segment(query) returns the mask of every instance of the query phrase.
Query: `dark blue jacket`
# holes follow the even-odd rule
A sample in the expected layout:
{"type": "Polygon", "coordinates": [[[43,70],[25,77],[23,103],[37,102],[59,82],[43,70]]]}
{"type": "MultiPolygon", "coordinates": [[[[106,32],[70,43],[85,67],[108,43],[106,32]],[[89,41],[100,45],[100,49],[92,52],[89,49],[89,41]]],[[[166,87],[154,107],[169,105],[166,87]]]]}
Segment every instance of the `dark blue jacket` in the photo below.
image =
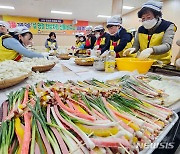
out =
{"type": "MultiPolygon", "coordinates": [[[[111,40],[114,42],[118,42],[116,41],[120,40],[120,42],[114,49],[115,52],[120,52],[126,47],[127,43],[131,42],[132,38],[133,38],[132,34],[127,32],[126,29],[125,30],[122,26],[119,31],[113,36],[110,37],[110,41],[111,40]]],[[[110,47],[110,44],[109,45],[110,47]]]]}

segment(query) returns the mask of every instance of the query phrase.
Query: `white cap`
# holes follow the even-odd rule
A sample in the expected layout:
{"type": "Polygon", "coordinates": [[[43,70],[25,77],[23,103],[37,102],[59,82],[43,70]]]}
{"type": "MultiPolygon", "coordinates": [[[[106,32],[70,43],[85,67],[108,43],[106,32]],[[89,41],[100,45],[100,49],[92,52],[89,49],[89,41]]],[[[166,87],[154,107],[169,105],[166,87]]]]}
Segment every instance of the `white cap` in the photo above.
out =
{"type": "Polygon", "coordinates": [[[107,19],[107,25],[121,25],[122,23],[122,17],[121,19],[120,15],[115,15],[107,19]]]}
{"type": "Polygon", "coordinates": [[[77,32],[76,31],[75,36],[79,36],[79,34],[81,33],[77,32]]]}
{"type": "Polygon", "coordinates": [[[4,21],[0,21],[0,25],[3,26],[5,26],[8,30],[10,27],[10,26],[8,22],[4,21]]]}
{"type": "Polygon", "coordinates": [[[85,30],[87,30],[85,31],[91,30],[92,32],[93,28],[92,26],[86,26],[85,30]]]}
{"type": "Polygon", "coordinates": [[[162,6],[163,6],[163,2],[153,1],[155,0],[149,0],[149,1],[143,4],[142,7],[143,9],[145,7],[150,8],[159,12],[161,12],[162,6]]]}
{"type": "Polygon", "coordinates": [[[29,29],[25,26],[19,26],[15,28],[14,31],[15,35],[23,34],[24,33],[29,32],[29,29]]]}
{"type": "Polygon", "coordinates": [[[94,30],[94,31],[103,30],[105,28],[101,25],[99,25],[95,27],[94,30]]]}
{"type": "Polygon", "coordinates": [[[80,34],[79,32],[79,37],[85,36],[84,35],[84,33],[82,31],[80,34]]]}

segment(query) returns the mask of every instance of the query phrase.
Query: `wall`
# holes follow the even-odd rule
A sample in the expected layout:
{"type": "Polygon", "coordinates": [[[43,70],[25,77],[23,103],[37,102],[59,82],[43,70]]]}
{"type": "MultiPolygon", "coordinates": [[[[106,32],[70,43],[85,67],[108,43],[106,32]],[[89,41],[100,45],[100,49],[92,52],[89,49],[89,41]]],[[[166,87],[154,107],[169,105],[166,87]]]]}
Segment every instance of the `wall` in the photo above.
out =
{"type": "MultiPolygon", "coordinates": [[[[180,40],[180,19],[178,15],[180,15],[180,0],[164,0],[163,11],[162,9],[163,17],[164,19],[175,23],[177,27],[178,28],[174,38],[172,49],[173,50],[172,57],[172,62],[174,62],[174,59],[178,52],[179,52],[179,48],[176,44],[176,42],[179,38],[180,40]]],[[[123,26],[127,29],[134,28],[138,29],[138,28],[141,24],[141,23],[138,18],[137,15],[138,10],[136,10],[132,12],[123,16],[123,26]]]]}
{"type": "MultiPolygon", "coordinates": [[[[75,44],[75,37],[71,35],[57,35],[57,39],[56,37],[59,46],[71,46],[75,44]]],[[[33,38],[34,46],[44,46],[45,42],[48,37],[48,35],[36,34],[38,35],[33,35],[33,38]]],[[[93,27],[98,25],[103,23],[89,22],[89,25],[93,26],[93,27]]],[[[2,16],[0,14],[0,20],[2,20],[2,16]]]]}

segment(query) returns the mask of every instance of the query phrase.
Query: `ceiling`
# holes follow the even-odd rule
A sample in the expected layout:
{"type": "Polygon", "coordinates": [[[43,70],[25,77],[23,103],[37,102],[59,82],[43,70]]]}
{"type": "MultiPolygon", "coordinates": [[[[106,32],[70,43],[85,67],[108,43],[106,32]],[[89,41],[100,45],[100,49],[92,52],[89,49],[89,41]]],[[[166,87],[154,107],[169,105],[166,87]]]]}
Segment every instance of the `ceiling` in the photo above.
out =
{"type": "MultiPolygon", "coordinates": [[[[101,14],[102,15],[111,15],[112,5],[112,0],[0,0],[0,5],[3,5],[14,6],[16,10],[12,10],[0,9],[0,15],[7,15],[26,16],[37,17],[46,18],[65,19],[69,19],[73,20],[73,19],[90,21],[93,22],[104,22],[107,20],[104,18],[97,18],[97,15],[101,14]],[[50,14],[51,10],[64,11],[72,12],[72,15],[50,14]]],[[[123,15],[127,13],[136,9],[140,8],[143,3],[147,1],[148,0],[124,0],[122,5],[128,6],[132,6],[135,8],[131,10],[124,10],[123,8],[123,15]]]]}

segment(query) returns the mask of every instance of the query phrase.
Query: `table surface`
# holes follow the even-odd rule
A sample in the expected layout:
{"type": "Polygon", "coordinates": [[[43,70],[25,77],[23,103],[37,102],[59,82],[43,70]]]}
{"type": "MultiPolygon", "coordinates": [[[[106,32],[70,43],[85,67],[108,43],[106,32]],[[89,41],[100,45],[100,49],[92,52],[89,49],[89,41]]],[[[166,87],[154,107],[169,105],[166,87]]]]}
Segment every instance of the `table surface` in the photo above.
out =
{"type": "MultiPolygon", "coordinates": [[[[103,71],[97,71],[91,66],[77,66],[73,61],[69,60],[59,60],[59,61],[53,69],[45,73],[46,76],[48,80],[57,80],[62,82],[66,82],[68,80],[72,80],[76,81],[79,80],[86,80],[94,78],[104,81],[108,79],[114,79],[112,78],[120,77],[124,75],[128,75],[139,74],[135,71],[136,72],[120,71],[116,71],[113,73],[106,73],[103,71]]],[[[11,92],[11,91],[15,91],[24,86],[27,84],[29,79],[27,79],[15,86],[1,90],[0,91],[0,104],[7,99],[7,94],[11,92]]],[[[176,103],[170,106],[169,108],[173,109],[175,112],[179,112],[180,110],[180,102],[176,102],[176,103]]],[[[171,80],[176,80],[179,82],[180,82],[180,78],[175,76],[171,77],[166,76],[162,76],[171,80]]]]}

